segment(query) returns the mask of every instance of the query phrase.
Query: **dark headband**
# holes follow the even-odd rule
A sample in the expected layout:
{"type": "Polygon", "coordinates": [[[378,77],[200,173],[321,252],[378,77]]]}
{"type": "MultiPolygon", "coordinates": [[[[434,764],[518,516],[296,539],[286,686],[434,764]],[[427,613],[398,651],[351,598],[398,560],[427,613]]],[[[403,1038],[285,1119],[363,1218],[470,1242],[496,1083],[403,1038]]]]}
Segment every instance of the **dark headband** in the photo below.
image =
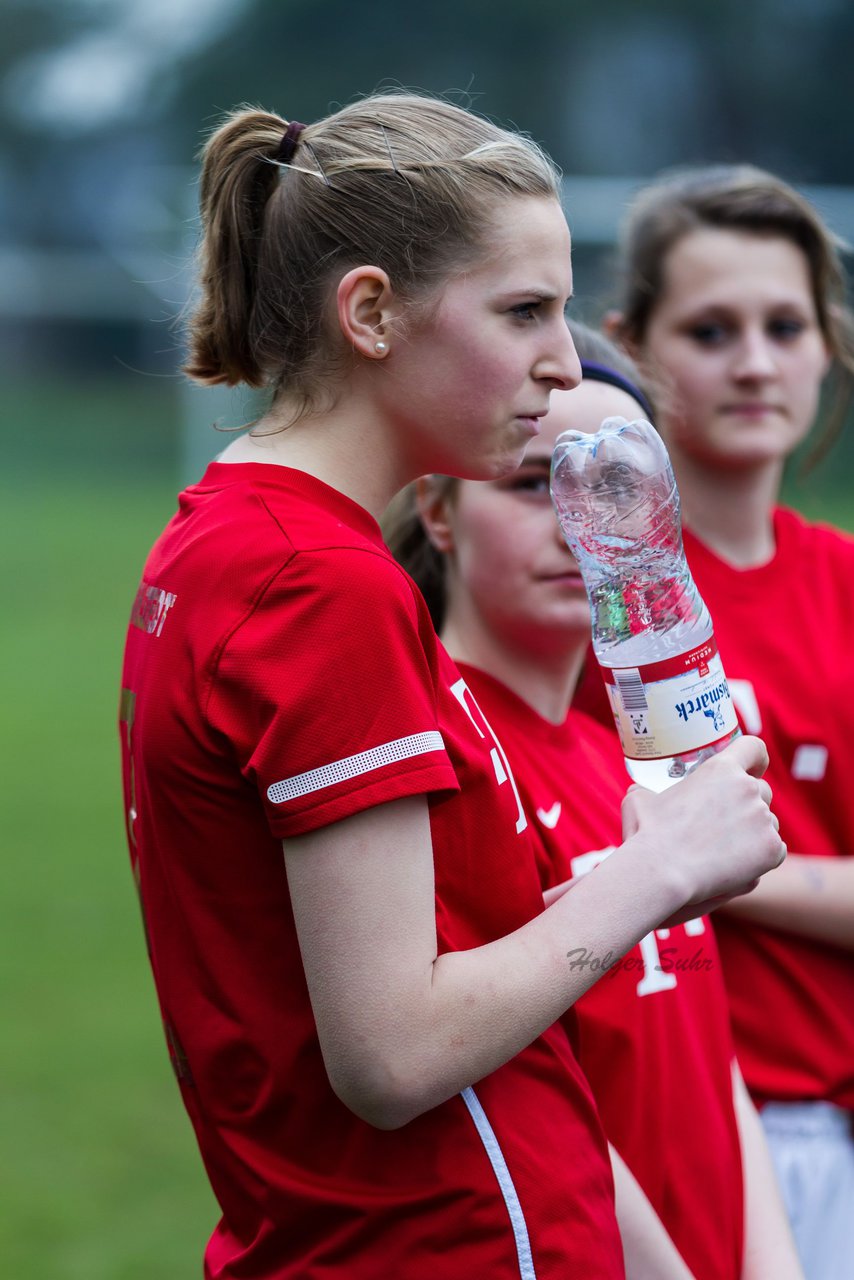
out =
{"type": "Polygon", "coordinates": [[[283,164],[289,164],[292,160],[302,134],[307,125],[295,120],[289,123],[281,141],[275,157],[276,161],[283,164]]]}
{"type": "Polygon", "coordinates": [[[643,411],[650,423],[654,425],[654,415],[652,407],[647,397],[635,384],[626,377],[610,367],[594,362],[582,360],[581,365],[583,378],[608,384],[623,391],[636,401],[643,411]]]}

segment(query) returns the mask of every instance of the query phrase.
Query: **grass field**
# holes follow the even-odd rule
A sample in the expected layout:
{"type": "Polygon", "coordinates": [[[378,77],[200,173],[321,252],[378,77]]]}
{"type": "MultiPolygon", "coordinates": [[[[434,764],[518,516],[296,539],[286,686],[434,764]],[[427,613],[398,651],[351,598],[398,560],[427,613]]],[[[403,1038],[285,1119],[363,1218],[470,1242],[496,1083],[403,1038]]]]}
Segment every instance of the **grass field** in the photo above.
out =
{"type": "MultiPolygon", "coordinates": [[[[145,449],[137,442],[125,466],[88,467],[79,446],[58,459],[40,434],[3,481],[1,565],[5,625],[0,630],[0,691],[3,723],[2,828],[5,887],[0,902],[3,949],[0,989],[5,1024],[0,1043],[0,1125],[5,1145],[0,1174],[0,1267],[14,1280],[176,1280],[201,1275],[201,1249],[217,1217],[163,1045],[124,844],[115,725],[121,651],[129,605],[145,551],[174,506],[174,468],[136,466],[145,449]],[[39,442],[50,457],[50,480],[34,481],[39,442]]],[[[810,489],[794,495],[812,514],[854,528],[854,502],[810,489]]],[[[120,408],[124,426],[147,413],[146,405],[120,408]]],[[[114,424],[101,404],[101,456],[114,424]]]]}
{"type": "Polygon", "coordinates": [[[201,1274],[201,1248],[217,1217],[163,1045],[128,864],[121,813],[115,721],[121,650],[129,605],[143,553],[173,506],[172,486],[164,483],[133,489],[103,482],[89,488],[54,484],[35,492],[27,488],[2,492],[4,621],[0,649],[3,725],[3,862],[6,885],[0,903],[4,958],[0,986],[5,1028],[0,1042],[0,1126],[5,1144],[0,1176],[0,1255],[3,1274],[19,1280],[168,1280],[201,1274]]]}

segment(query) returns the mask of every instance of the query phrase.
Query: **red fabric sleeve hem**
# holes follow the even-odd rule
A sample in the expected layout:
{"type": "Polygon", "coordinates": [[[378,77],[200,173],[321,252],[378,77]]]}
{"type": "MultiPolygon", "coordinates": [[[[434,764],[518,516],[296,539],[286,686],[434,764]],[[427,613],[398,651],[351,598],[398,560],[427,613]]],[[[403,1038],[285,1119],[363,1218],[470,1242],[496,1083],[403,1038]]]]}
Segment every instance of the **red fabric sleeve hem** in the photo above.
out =
{"type": "Polygon", "coordinates": [[[460,791],[460,786],[452,765],[448,764],[433,764],[412,768],[392,776],[387,773],[373,782],[366,783],[363,778],[358,779],[348,788],[338,787],[334,796],[327,800],[318,800],[318,793],[304,798],[301,809],[294,802],[282,808],[289,812],[268,815],[270,829],[275,836],[284,838],[314,831],[383,803],[402,798],[437,791],[460,791]]]}

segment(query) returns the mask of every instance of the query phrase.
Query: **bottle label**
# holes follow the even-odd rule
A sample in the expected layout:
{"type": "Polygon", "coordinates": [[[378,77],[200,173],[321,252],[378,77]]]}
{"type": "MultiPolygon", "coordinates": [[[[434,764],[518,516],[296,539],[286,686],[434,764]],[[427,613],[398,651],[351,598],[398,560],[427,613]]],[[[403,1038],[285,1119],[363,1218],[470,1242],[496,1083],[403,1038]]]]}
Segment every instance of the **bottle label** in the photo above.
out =
{"type": "Polygon", "coordinates": [[[601,667],[612,710],[625,756],[635,760],[665,759],[713,745],[729,737],[737,726],[736,712],[714,639],[712,635],[702,645],[666,660],[634,667],[620,668],[601,667]]]}

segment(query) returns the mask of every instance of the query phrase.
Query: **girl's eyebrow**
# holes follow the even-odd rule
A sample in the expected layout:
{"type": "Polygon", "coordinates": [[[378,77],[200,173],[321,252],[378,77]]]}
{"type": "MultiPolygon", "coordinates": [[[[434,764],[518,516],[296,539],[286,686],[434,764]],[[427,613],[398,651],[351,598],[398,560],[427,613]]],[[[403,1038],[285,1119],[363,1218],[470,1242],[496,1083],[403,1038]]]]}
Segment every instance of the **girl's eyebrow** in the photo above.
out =
{"type": "Polygon", "coordinates": [[[729,314],[736,309],[730,303],[718,301],[711,301],[707,302],[702,300],[697,301],[692,299],[685,305],[685,314],[709,315],[720,314],[729,314]]]}
{"type": "MultiPolygon", "coordinates": [[[[548,303],[557,301],[560,295],[555,291],[543,286],[535,286],[528,288],[514,289],[506,292],[506,297],[522,297],[548,303]]],[[[569,294],[566,298],[565,303],[567,305],[572,301],[573,295],[569,294]]]]}

